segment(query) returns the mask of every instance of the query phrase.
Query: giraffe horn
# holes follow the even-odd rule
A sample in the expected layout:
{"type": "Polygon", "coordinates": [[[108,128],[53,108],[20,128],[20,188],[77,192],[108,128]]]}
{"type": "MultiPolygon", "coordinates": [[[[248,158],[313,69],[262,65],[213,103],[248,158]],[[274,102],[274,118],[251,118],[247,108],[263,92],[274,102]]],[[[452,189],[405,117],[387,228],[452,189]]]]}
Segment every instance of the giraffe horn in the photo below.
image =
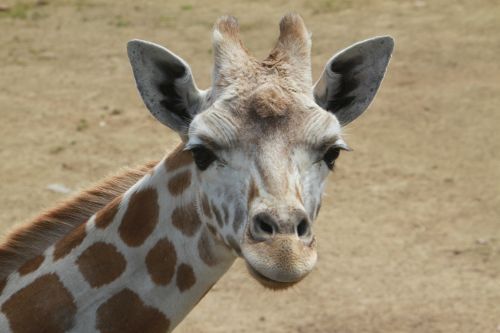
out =
{"type": "Polygon", "coordinates": [[[312,83],[311,72],[311,37],[301,16],[295,13],[289,13],[282,18],[279,25],[280,29],[280,34],[277,43],[266,60],[266,62],[284,62],[288,64],[292,67],[292,76],[296,76],[298,80],[303,82],[306,87],[311,87],[312,83]]]}
{"type": "Polygon", "coordinates": [[[247,62],[249,58],[249,55],[240,38],[239,31],[239,25],[237,19],[232,16],[221,16],[214,25],[213,36],[214,60],[214,79],[218,82],[218,77],[231,75],[228,72],[232,69],[239,68],[247,62]]]}

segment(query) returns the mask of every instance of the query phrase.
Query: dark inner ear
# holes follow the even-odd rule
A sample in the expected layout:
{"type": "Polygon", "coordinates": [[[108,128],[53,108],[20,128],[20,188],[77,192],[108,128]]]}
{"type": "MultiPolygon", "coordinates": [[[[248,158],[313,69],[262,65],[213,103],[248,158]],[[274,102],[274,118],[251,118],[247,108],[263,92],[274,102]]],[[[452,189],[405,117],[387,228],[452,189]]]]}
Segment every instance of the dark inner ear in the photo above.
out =
{"type": "Polygon", "coordinates": [[[381,36],[357,43],[339,52],[329,60],[323,73],[313,88],[314,96],[317,104],[335,115],[343,127],[362,114],[367,108],[373,99],[384,76],[394,45],[393,38],[386,36],[381,36]]]}
{"type": "Polygon", "coordinates": [[[176,80],[184,77],[186,73],[186,69],[183,65],[170,62],[157,61],[155,64],[164,76],[158,84],[158,89],[164,97],[160,102],[160,105],[174,114],[185,124],[188,125],[191,120],[191,116],[188,111],[186,102],[177,90],[175,86],[176,80]]]}
{"type": "Polygon", "coordinates": [[[128,54],[138,89],[147,107],[153,116],[163,124],[184,135],[188,129],[192,118],[198,113],[205,94],[197,88],[189,66],[185,61],[167,49],[149,42],[138,40],[132,40],[127,45],[128,54]]]}
{"type": "Polygon", "coordinates": [[[333,72],[340,75],[339,85],[334,92],[327,91],[333,88],[328,85],[326,95],[328,97],[325,108],[333,113],[339,110],[350,105],[356,97],[355,95],[349,95],[359,86],[360,82],[356,77],[357,71],[353,72],[352,69],[355,68],[359,70],[357,67],[363,63],[363,55],[359,55],[344,60],[340,59],[332,62],[330,68],[333,72]]]}

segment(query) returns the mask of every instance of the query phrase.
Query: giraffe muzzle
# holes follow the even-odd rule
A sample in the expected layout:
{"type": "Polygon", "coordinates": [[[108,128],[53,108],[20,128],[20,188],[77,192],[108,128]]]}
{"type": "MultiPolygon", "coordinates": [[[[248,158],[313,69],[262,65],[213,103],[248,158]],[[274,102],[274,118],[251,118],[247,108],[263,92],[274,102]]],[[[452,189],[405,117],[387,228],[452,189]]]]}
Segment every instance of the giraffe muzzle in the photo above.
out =
{"type": "Polygon", "coordinates": [[[262,241],[257,241],[247,232],[242,247],[242,253],[251,274],[264,286],[273,289],[284,289],[299,282],[312,271],[317,261],[316,242],[311,234],[309,242],[305,242],[295,234],[279,234],[262,241]]]}

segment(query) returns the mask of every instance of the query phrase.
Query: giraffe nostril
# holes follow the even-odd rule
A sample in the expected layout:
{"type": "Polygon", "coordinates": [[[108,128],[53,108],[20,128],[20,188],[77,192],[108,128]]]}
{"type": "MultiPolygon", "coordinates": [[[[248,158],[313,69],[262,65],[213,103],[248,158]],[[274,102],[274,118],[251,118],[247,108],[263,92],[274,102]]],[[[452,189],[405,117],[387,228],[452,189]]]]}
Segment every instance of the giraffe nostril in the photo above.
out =
{"type": "Polygon", "coordinates": [[[255,240],[262,241],[267,240],[274,237],[277,232],[279,231],[276,223],[273,219],[273,217],[266,213],[260,213],[255,215],[252,220],[252,224],[250,230],[252,236],[255,240]]]}
{"type": "Polygon", "coordinates": [[[307,219],[303,218],[305,219],[300,220],[302,221],[298,224],[297,229],[297,234],[299,237],[303,237],[307,236],[310,232],[310,225],[307,219]]]}
{"type": "Polygon", "coordinates": [[[260,217],[256,217],[255,221],[255,225],[257,228],[259,230],[266,234],[271,235],[274,233],[274,229],[272,225],[260,217]]]}

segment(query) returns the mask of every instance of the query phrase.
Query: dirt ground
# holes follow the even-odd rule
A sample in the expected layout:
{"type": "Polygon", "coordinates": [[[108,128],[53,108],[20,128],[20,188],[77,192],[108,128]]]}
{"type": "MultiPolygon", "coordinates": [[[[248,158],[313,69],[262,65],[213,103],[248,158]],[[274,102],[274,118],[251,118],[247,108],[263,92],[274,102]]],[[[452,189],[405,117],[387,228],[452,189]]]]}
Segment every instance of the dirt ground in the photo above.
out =
{"type": "Polygon", "coordinates": [[[263,58],[276,40],[278,19],[290,9],[301,13],[313,35],[313,70],[316,78],[327,60],[336,50],[372,36],[390,34],[396,39],[396,50],[380,91],[369,111],[348,128],[348,142],[356,151],[342,156],[331,179],[316,228],[319,246],[319,262],[316,270],[303,282],[289,291],[276,293],[263,289],[249,276],[240,260],[175,331],[180,332],[423,332],[500,332],[500,3],[494,0],[418,1],[350,0],[288,1],[255,1],[236,4],[232,1],[99,1],[95,0],[29,1],[0,0],[0,6],[10,10],[0,12],[0,226],[2,233],[65,196],[48,190],[48,184],[61,183],[75,191],[123,166],[138,164],[161,156],[178,142],[177,137],[154,120],[147,112],[136,91],[125,50],[126,41],[135,37],[163,44],[189,61],[201,88],[209,85],[212,60],[210,30],[217,17],[228,12],[239,18],[246,47],[263,58]]]}

